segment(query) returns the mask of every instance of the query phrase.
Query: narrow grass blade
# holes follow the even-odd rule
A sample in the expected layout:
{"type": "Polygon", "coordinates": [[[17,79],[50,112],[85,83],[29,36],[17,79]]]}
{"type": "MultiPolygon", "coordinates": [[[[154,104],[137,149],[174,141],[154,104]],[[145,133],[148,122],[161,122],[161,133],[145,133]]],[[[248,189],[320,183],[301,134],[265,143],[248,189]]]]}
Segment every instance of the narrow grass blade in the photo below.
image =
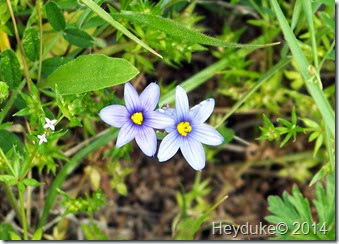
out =
{"type": "MultiPolygon", "coordinates": [[[[232,61],[236,58],[241,58],[245,57],[252,52],[258,48],[249,48],[247,49],[240,49],[211,65],[206,68],[188,79],[180,84],[184,88],[186,92],[189,92],[196,88],[211,78],[217,73],[223,71],[227,66],[231,65],[232,61]]],[[[175,88],[173,90],[164,95],[159,101],[159,105],[168,104],[173,103],[175,99],[175,88]]],[[[272,33],[268,33],[258,38],[250,43],[254,45],[261,42],[265,40],[273,40],[276,35],[277,35],[278,31],[272,31],[272,33]]]]}
{"type": "Polygon", "coordinates": [[[291,24],[291,29],[294,30],[297,25],[299,21],[302,9],[301,0],[296,0],[293,11],[292,19],[291,24]]]}
{"type": "Polygon", "coordinates": [[[138,38],[118,22],[114,20],[111,16],[98,5],[94,2],[91,0],[80,0],[87,6],[100,17],[115,28],[120,31],[125,35],[155,55],[161,58],[163,57],[155,51],[145,43],[138,38]]]}
{"type": "Polygon", "coordinates": [[[221,120],[215,127],[216,128],[217,128],[223,124],[225,120],[231,116],[251,95],[258,89],[269,79],[274,75],[285,67],[290,63],[290,59],[286,57],[279,62],[268,71],[264,74],[261,77],[256,83],[237,103],[233,105],[229,112],[225,114],[225,115],[221,120]]]}
{"type": "Polygon", "coordinates": [[[310,36],[311,38],[312,47],[314,64],[315,67],[318,71],[318,61],[317,48],[315,31],[314,27],[313,16],[312,6],[311,1],[302,1],[303,10],[306,17],[306,20],[308,24],[310,36]]]}
{"type": "Polygon", "coordinates": [[[276,15],[287,42],[294,57],[302,75],[305,81],[306,86],[310,94],[313,98],[319,110],[323,117],[325,122],[329,128],[332,136],[335,137],[335,123],[334,112],[320,87],[319,81],[309,72],[311,66],[309,64],[304,54],[298,44],[297,40],[290,27],[277,1],[278,0],[272,0],[271,4],[276,15]]]}
{"type": "Polygon", "coordinates": [[[195,43],[213,46],[216,46],[228,48],[254,48],[252,47],[261,48],[277,45],[281,42],[270,43],[266,44],[242,44],[227,42],[226,41],[211,37],[190,29],[181,24],[170,19],[166,18],[156,15],[137,13],[129,11],[124,11],[120,13],[110,13],[114,17],[121,17],[125,19],[129,20],[135,23],[142,24],[154,29],[165,32],[167,34],[184,41],[190,43],[195,43]]]}

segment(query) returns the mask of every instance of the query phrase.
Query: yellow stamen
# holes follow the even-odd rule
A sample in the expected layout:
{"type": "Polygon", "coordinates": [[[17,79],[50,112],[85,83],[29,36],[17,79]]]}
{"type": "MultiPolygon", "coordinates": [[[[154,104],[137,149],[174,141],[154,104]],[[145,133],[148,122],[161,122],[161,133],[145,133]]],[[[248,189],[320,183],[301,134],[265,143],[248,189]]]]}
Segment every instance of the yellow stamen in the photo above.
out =
{"type": "Polygon", "coordinates": [[[143,120],[143,114],[141,112],[138,112],[134,113],[131,117],[132,120],[135,124],[140,125],[142,124],[143,120]]]}
{"type": "Polygon", "coordinates": [[[188,133],[192,130],[192,127],[191,127],[189,122],[180,122],[177,126],[177,130],[181,135],[186,137],[188,133]]]}

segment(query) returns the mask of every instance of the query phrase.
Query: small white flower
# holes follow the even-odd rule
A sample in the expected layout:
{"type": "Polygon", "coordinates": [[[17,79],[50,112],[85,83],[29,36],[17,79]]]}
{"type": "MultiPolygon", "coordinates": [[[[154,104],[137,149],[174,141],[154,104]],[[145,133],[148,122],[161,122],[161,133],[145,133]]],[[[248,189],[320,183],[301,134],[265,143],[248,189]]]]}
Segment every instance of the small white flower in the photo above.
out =
{"type": "Polygon", "coordinates": [[[55,126],[53,125],[58,121],[54,119],[55,120],[51,120],[47,118],[45,118],[46,124],[44,126],[45,129],[49,128],[54,131],[55,130],[55,126]]]}
{"type": "Polygon", "coordinates": [[[36,136],[39,138],[39,145],[40,145],[45,142],[47,142],[46,134],[45,133],[41,135],[36,136]]]}

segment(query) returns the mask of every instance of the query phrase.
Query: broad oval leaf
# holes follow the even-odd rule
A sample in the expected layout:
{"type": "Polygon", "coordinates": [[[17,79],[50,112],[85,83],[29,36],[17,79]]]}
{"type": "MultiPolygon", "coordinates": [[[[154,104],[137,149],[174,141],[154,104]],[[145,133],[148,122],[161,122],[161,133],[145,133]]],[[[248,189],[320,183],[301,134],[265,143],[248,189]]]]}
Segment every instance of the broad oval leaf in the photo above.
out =
{"type": "Polygon", "coordinates": [[[46,15],[47,13],[47,18],[54,30],[59,31],[64,30],[66,26],[66,24],[64,16],[61,10],[58,6],[54,1],[50,1],[45,5],[46,15]]]}
{"type": "Polygon", "coordinates": [[[64,37],[69,43],[82,48],[87,48],[93,46],[94,41],[92,37],[86,32],[76,28],[66,28],[64,32],[64,37]]]}
{"type": "Polygon", "coordinates": [[[10,89],[12,89],[16,88],[19,84],[21,80],[21,73],[19,60],[13,50],[9,49],[7,49],[1,53],[0,68],[0,72],[3,79],[6,82],[10,89]]]}
{"type": "Polygon", "coordinates": [[[272,46],[280,43],[258,44],[253,45],[247,44],[242,44],[227,42],[223,40],[211,37],[190,29],[183,25],[170,19],[166,18],[156,15],[137,13],[129,11],[124,11],[120,13],[110,13],[114,17],[121,17],[136,23],[145,25],[151,28],[156,29],[181,40],[190,43],[197,43],[207,45],[224,47],[229,48],[255,47],[263,47],[272,46]]]}
{"type": "Polygon", "coordinates": [[[37,29],[31,28],[29,28],[25,30],[23,37],[22,43],[25,54],[31,61],[35,61],[38,60],[39,56],[40,48],[40,37],[39,32],[37,29]]]}
{"type": "Polygon", "coordinates": [[[42,85],[42,87],[49,87],[54,88],[57,84],[59,93],[63,95],[72,94],[77,94],[100,89],[124,83],[136,76],[139,72],[136,68],[125,59],[117,58],[111,58],[104,55],[95,54],[97,55],[88,55],[82,56],[61,66],[53,73],[48,77],[42,85]]]}
{"type": "Polygon", "coordinates": [[[69,57],[53,57],[51,58],[45,59],[42,63],[42,77],[45,78],[46,78],[52,73],[59,67],[67,63],[73,59],[69,57]]]}

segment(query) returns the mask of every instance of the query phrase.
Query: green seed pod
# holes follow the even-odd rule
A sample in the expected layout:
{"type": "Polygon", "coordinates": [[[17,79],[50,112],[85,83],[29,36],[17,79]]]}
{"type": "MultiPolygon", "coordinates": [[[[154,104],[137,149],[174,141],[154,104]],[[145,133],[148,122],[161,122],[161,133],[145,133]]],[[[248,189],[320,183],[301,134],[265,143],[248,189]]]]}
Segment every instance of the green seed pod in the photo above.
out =
{"type": "Polygon", "coordinates": [[[8,85],[4,82],[0,82],[0,104],[7,99],[7,98],[9,94],[8,88],[9,89],[8,85]]]}

